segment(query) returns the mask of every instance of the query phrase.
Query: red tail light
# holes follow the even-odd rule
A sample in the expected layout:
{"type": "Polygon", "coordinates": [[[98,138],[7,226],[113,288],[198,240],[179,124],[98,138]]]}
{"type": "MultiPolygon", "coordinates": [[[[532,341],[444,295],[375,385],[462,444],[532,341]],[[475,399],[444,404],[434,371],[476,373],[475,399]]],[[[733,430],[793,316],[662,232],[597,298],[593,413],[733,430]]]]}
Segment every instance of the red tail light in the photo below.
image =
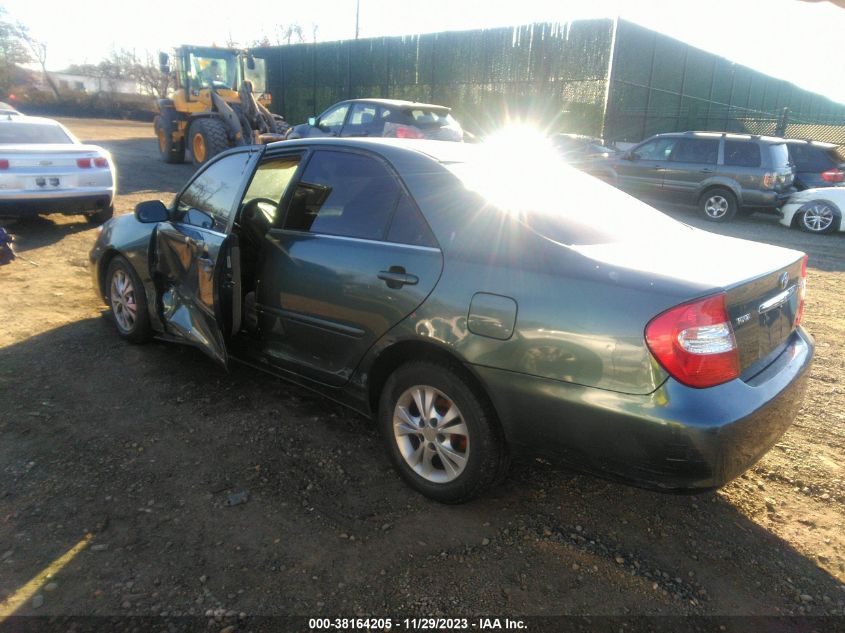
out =
{"type": "Polygon", "coordinates": [[[845,181],[845,172],[837,169],[832,169],[822,173],[821,176],[822,180],[826,182],[833,182],[831,183],[841,182],[845,181]]]}
{"type": "Polygon", "coordinates": [[[805,303],[806,291],[806,282],[807,270],[808,256],[804,255],[801,268],[800,277],[798,283],[798,305],[796,313],[795,324],[796,327],[800,325],[803,316],[805,303]]]}
{"type": "Polygon", "coordinates": [[[777,180],[777,174],[773,172],[769,172],[764,174],[763,181],[763,187],[769,189],[767,188],[772,188],[775,184],[777,180]]]}
{"type": "Polygon", "coordinates": [[[80,158],[76,160],[76,163],[79,168],[91,168],[92,164],[92,160],[89,158],[80,158]]]}
{"type": "Polygon", "coordinates": [[[683,304],[670,309],[651,320],[646,327],[645,336],[648,347],[657,360],[672,377],[689,387],[702,388],[718,385],[738,377],[740,372],[739,354],[725,304],[726,296],[722,293],[699,300],[683,304]]]}
{"type": "Polygon", "coordinates": [[[4,170],[9,169],[10,164],[8,160],[6,159],[0,159],[0,169],[4,170]]]}
{"type": "Polygon", "coordinates": [[[424,134],[416,128],[411,126],[398,125],[396,128],[396,138],[415,139],[420,139],[424,138],[424,134]]]}
{"type": "Polygon", "coordinates": [[[107,158],[99,157],[94,159],[94,165],[99,168],[103,168],[108,167],[108,162],[107,158]]]}

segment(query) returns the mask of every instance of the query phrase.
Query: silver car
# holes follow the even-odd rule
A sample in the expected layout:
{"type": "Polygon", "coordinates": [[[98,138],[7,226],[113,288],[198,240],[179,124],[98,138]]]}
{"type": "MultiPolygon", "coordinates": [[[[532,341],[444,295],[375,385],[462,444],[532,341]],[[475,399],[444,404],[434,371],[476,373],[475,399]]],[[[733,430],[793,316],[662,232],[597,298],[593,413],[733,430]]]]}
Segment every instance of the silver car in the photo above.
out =
{"type": "Polygon", "coordinates": [[[83,144],[58,122],[45,118],[17,115],[13,116],[0,116],[0,216],[17,217],[48,213],[84,214],[90,223],[100,224],[112,217],[116,184],[114,167],[110,154],[101,147],[83,144]]]}

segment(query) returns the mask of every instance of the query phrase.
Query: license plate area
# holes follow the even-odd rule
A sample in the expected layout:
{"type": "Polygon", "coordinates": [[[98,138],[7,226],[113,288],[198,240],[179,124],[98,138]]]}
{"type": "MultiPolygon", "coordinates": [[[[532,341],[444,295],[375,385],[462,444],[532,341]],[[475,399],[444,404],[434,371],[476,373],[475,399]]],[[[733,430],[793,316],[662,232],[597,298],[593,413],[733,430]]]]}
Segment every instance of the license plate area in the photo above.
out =
{"type": "Polygon", "coordinates": [[[32,179],[32,188],[37,189],[51,189],[60,188],[62,185],[62,178],[58,176],[38,176],[32,179]]]}

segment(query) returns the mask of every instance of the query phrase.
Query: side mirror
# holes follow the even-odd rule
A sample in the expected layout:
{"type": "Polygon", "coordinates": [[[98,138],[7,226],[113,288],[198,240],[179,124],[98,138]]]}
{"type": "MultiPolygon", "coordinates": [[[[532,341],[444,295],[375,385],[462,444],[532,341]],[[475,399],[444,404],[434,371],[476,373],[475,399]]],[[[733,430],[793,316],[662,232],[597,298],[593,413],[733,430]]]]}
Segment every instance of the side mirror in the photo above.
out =
{"type": "Polygon", "coordinates": [[[169,55],[165,52],[159,52],[159,68],[161,73],[166,75],[170,75],[169,60],[169,55]]]}
{"type": "Polygon", "coordinates": [[[317,125],[317,118],[315,117],[309,117],[308,120],[308,125],[312,127],[316,127],[317,125]]]}
{"type": "Polygon", "coordinates": [[[145,201],[136,205],[134,212],[136,219],[142,223],[155,223],[169,220],[169,211],[162,201],[157,200],[145,201]]]}
{"type": "Polygon", "coordinates": [[[635,161],[639,158],[638,157],[634,152],[630,151],[627,151],[622,154],[622,158],[625,160],[631,161],[635,161]]]}
{"type": "Polygon", "coordinates": [[[254,57],[252,55],[248,55],[246,61],[246,65],[249,70],[254,70],[256,66],[254,57]]]}
{"type": "Polygon", "coordinates": [[[214,220],[211,215],[201,210],[191,207],[193,208],[189,208],[182,220],[184,223],[201,228],[210,229],[214,227],[214,220]]]}

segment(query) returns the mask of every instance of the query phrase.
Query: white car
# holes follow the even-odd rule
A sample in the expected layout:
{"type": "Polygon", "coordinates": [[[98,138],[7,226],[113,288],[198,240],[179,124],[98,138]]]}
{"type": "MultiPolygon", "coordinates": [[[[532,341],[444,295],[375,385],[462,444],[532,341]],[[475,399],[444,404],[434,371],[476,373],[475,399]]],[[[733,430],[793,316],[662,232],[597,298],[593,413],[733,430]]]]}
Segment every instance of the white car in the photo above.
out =
{"type": "Polygon", "coordinates": [[[115,171],[111,155],[101,147],[83,144],[58,122],[50,119],[20,115],[0,116],[0,216],[15,217],[57,212],[69,214],[84,214],[89,222],[100,224],[112,217],[116,184],[115,171]]]}
{"type": "Polygon", "coordinates": [[[780,223],[788,227],[798,227],[805,231],[812,233],[829,233],[835,231],[845,231],[842,211],[845,207],[845,187],[827,187],[802,190],[792,195],[781,209],[783,216],[780,223]]]}

